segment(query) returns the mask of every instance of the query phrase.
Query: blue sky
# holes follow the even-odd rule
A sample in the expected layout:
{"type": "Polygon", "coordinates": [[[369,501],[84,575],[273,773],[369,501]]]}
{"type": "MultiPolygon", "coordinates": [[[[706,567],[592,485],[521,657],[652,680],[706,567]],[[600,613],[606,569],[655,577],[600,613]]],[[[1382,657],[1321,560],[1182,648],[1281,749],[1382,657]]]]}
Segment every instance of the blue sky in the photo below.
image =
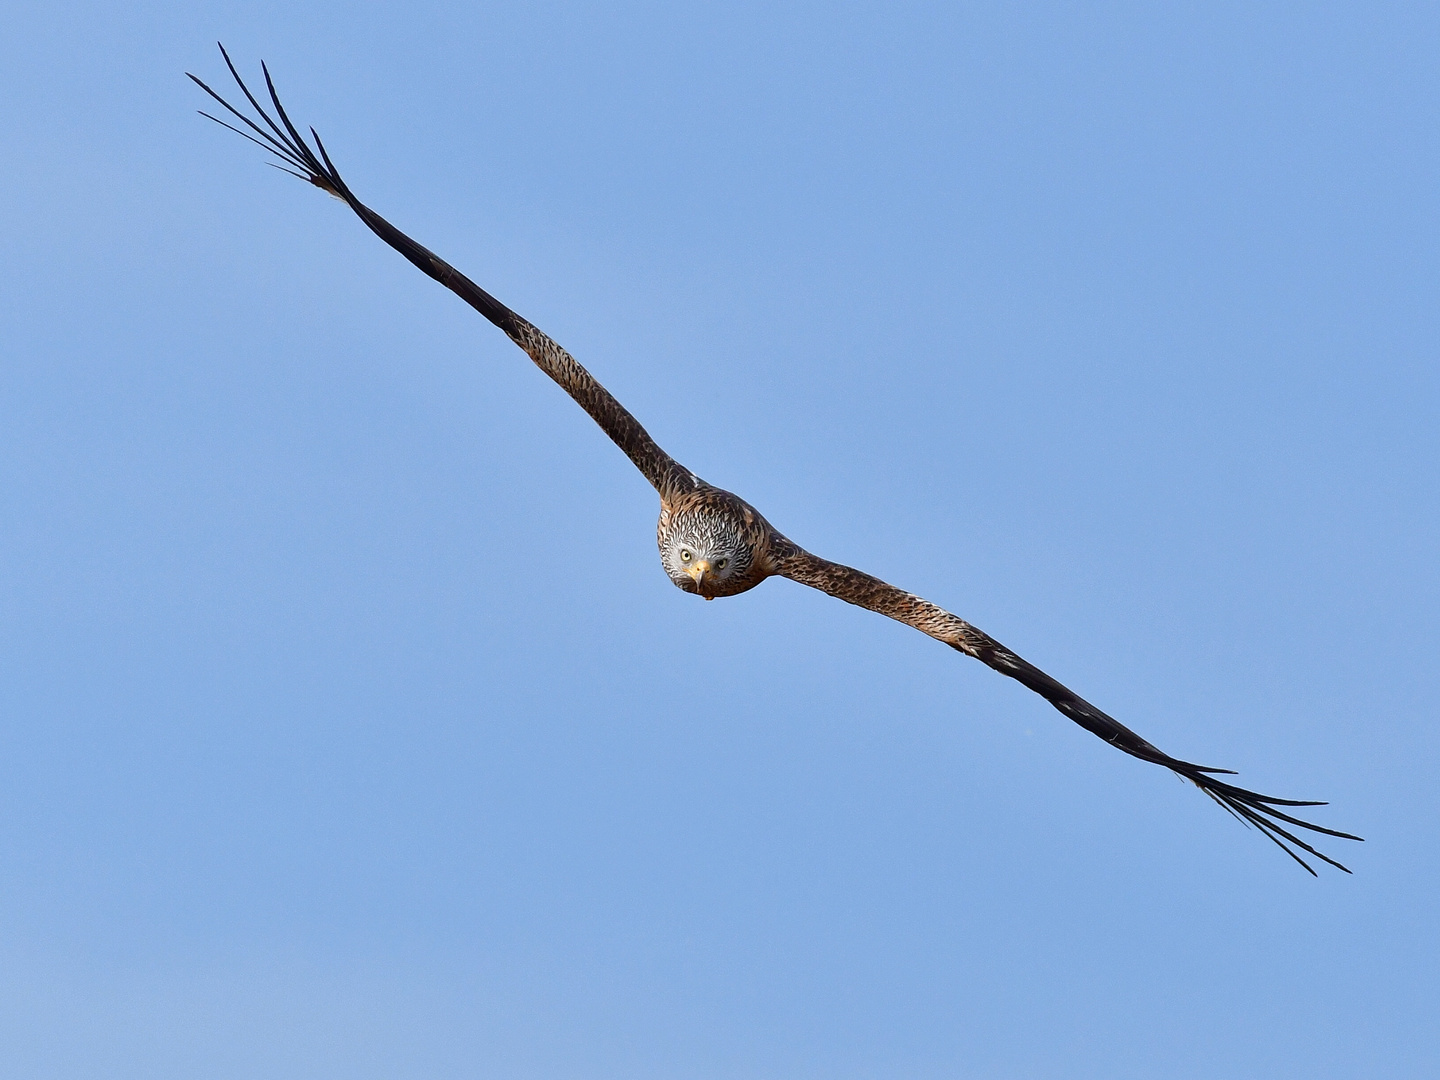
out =
{"type": "Polygon", "coordinates": [[[1440,16],[1422,4],[396,5],[17,4],[0,45],[5,285],[0,305],[0,1073],[17,1078],[1422,1077],[1440,1054],[1435,694],[1440,190],[1440,16]],[[907,629],[784,581],[708,605],[670,586],[654,553],[655,494],[586,417],[493,328],[382,245],[339,203],[266,167],[258,150],[201,119],[186,69],[220,85],[219,38],[248,74],[267,59],[294,117],[318,128],[358,196],[564,343],[681,462],[751,501],[800,544],[919,592],[973,621],[1173,754],[1233,768],[1261,791],[1332,800],[1316,817],[1368,839],[1332,847],[1356,872],[1312,878],[1170,775],[1107,748],[1019,686],[907,629]]]}

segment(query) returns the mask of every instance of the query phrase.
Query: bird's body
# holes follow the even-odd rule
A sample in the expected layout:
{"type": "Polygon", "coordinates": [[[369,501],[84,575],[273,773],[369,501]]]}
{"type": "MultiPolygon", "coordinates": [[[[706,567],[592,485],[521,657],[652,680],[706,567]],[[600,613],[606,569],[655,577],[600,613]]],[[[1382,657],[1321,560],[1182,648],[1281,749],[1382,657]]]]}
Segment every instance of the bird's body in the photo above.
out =
{"type": "Polygon", "coordinates": [[[265,127],[238,111],[196,77],[190,77],[249,129],[249,133],[210,116],[280,158],[288,171],[343,200],[379,237],[428,275],[448,287],[498,327],[589,414],[655,488],[661,501],[656,537],[663,569],[677,588],[710,600],[746,592],[772,576],[782,576],[908,625],[1014,679],[1041,696],[1068,718],[1130,755],[1165,767],[1191,782],[1240,820],[1254,826],[1308,870],[1312,869],[1291,847],[1299,848],[1343,870],[1343,866],[1289,831],[1293,826],[1348,840],[1360,838],[1301,820],[1286,811],[1319,803],[1268,797],[1217,779],[1215,774],[1227,772],[1171,757],[966,621],[932,603],[863,572],[813,555],[783,535],[743,498],[704,482],[662,450],[633,416],[589,372],[552,339],[359,201],[341,178],[316,135],[313,151],[289,119],[266,72],[266,85],[280,122],[271,118],[242,81],[226,55],[226,64],[265,127]]]}
{"type": "Polygon", "coordinates": [[[745,501],[729,492],[696,480],[692,489],[662,496],[656,535],[662,566],[670,580],[683,590],[711,599],[742,594],[776,573],[798,549],[745,501]]]}

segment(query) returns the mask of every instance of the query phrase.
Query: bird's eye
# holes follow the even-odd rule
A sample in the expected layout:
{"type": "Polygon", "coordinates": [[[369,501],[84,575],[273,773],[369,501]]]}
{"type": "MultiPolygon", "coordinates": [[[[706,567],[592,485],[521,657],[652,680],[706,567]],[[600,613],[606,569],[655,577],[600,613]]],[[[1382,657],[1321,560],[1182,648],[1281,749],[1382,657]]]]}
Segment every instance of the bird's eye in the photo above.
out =
{"type": "Polygon", "coordinates": [[[716,561],[716,568],[723,570],[727,565],[729,560],[726,558],[722,558],[716,561]]]}
{"type": "Polygon", "coordinates": [[[680,557],[683,562],[690,562],[692,558],[692,553],[687,549],[682,549],[680,552],[680,557]]]}

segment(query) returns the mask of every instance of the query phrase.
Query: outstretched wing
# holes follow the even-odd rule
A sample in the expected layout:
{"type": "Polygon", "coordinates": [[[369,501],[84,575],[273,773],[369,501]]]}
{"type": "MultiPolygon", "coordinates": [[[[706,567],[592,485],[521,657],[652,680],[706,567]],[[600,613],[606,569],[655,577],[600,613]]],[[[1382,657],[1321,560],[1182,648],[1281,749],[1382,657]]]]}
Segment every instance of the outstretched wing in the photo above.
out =
{"type": "Polygon", "coordinates": [[[1254,826],[1314,875],[1314,871],[1292,845],[1348,873],[1347,867],[1318,851],[1291,831],[1292,827],[1354,841],[1361,838],[1307,822],[1279,808],[1321,805],[1325,803],[1271,798],[1217,779],[1215,774],[1231,774],[1231,770],[1205,767],[1171,757],[972,625],[929,602],[860,571],[799,551],[779,563],[778,574],[911,626],[1022,683],[1082,727],[1134,757],[1166,767],[1193,784],[1242,821],[1254,826]]]}
{"type": "Polygon", "coordinates": [[[688,491],[694,477],[659,447],[640,424],[584,367],[548,336],[359,201],[339,175],[313,127],[314,151],[289,119],[278,98],[268,71],[262,64],[267,90],[279,122],[272,118],[242,80],[222,45],[220,50],[233,78],[257,115],[254,119],[239,111],[195,75],[188,76],[249,131],[201,110],[201,114],[260,146],[284,164],[276,166],[345,201],[371,230],[426,274],[445,285],[507,334],[544,373],[560,385],[604,430],[664,498],[677,487],[688,491]]]}

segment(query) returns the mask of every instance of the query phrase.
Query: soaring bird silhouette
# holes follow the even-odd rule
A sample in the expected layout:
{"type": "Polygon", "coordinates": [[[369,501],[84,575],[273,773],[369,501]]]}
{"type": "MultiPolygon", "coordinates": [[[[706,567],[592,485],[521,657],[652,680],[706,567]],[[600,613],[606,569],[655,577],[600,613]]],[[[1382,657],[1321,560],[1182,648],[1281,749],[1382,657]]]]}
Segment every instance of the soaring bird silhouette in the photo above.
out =
{"type": "Polygon", "coordinates": [[[193,74],[188,76],[245,128],[201,110],[201,114],[260,146],[280,161],[277,167],[344,201],[372,231],[426,274],[446,286],[497,326],[594,419],[657,491],[661,500],[657,536],[662,566],[676,587],[709,600],[742,593],[777,574],[906,624],[1022,683],[1080,726],[1133,757],[1165,767],[1191,783],[1244,823],[1254,826],[1313,875],[1315,871],[1295,849],[1300,849],[1348,873],[1349,869],[1296,836],[1294,828],[1355,841],[1362,838],[1311,823],[1283,810],[1325,804],[1269,797],[1216,778],[1232,771],[1193,764],[1166,754],[974,626],[934,604],[858,570],[813,555],[776,530],[758,511],[734,494],[708,484],[661,449],[638,422],[584,367],[541,331],[359,201],[337,171],[314,128],[309,129],[314,149],[287,116],[265,65],[261,65],[274,118],[252,94],[221,45],[225,63],[256,117],[246,116],[193,74]]]}

